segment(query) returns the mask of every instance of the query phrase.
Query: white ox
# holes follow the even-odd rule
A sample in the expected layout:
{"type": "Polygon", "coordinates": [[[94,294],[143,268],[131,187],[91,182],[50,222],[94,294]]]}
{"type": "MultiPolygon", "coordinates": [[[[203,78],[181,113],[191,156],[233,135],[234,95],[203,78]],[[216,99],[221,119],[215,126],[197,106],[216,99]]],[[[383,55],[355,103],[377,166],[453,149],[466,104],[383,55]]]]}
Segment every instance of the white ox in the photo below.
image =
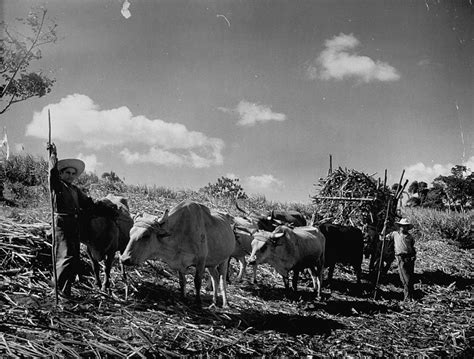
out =
{"type": "Polygon", "coordinates": [[[217,303],[218,284],[220,284],[223,306],[227,308],[226,277],[229,257],[235,249],[235,240],[231,225],[228,220],[223,214],[211,211],[204,205],[189,201],[185,201],[172,208],[170,212],[166,211],[160,220],[153,216],[144,216],[136,218],[134,225],[130,232],[130,240],[128,245],[121,257],[121,262],[126,265],[138,265],[149,259],[156,258],[161,258],[172,268],[178,270],[181,294],[182,299],[185,294],[185,275],[190,267],[196,267],[194,281],[196,293],[196,304],[201,305],[201,284],[206,267],[210,272],[213,289],[213,304],[217,303]]]}
{"type": "Polygon", "coordinates": [[[273,232],[259,231],[254,234],[254,239],[252,242],[252,251],[249,262],[251,264],[256,264],[267,263],[274,267],[279,274],[282,275],[286,291],[289,292],[289,272],[293,270],[292,288],[296,293],[299,273],[308,267],[313,281],[313,287],[319,299],[321,293],[322,279],[324,265],[325,243],[326,241],[324,236],[317,228],[311,227],[297,227],[293,229],[286,226],[279,226],[273,232]]]}

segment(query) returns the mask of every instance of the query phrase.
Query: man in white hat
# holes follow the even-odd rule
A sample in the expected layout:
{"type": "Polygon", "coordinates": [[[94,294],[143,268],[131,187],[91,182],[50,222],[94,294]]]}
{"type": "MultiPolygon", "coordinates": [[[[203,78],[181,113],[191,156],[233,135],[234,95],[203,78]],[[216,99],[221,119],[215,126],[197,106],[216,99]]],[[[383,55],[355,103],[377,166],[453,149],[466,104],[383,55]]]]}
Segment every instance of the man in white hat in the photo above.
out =
{"type": "Polygon", "coordinates": [[[49,166],[51,187],[55,200],[55,219],[56,229],[55,234],[56,246],[55,250],[56,254],[57,287],[62,296],[67,297],[71,296],[71,287],[79,271],[80,259],[80,236],[84,229],[82,221],[84,214],[97,212],[96,205],[92,199],[81,191],[73,182],[84,170],[85,166],[84,162],[78,159],[67,159],[57,160],[56,145],[52,144],[47,146],[50,153],[49,166]]]}
{"type": "Polygon", "coordinates": [[[407,218],[403,218],[399,221],[395,222],[398,226],[398,230],[392,232],[387,235],[387,239],[393,240],[395,253],[398,263],[398,268],[401,281],[404,287],[404,300],[412,300],[414,291],[414,268],[416,257],[416,253],[414,245],[414,237],[408,232],[414,227],[407,218]]]}

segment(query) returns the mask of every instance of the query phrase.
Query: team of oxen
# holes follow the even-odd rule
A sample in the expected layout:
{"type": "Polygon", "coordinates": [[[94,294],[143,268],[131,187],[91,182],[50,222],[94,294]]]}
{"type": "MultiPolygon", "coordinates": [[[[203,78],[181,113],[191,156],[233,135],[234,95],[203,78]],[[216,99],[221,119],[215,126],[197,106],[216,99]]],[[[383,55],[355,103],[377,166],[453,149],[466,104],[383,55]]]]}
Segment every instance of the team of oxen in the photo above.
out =
{"type": "Polygon", "coordinates": [[[310,274],[316,296],[320,297],[324,269],[329,268],[327,280],[331,282],[336,263],[351,264],[357,277],[357,284],[361,284],[361,265],[363,260],[364,246],[372,250],[371,269],[376,267],[376,246],[378,235],[373,231],[353,227],[327,223],[309,226],[306,219],[301,213],[294,211],[275,211],[263,216],[233,216],[227,213],[212,210],[202,204],[191,201],[183,201],[170,210],[166,209],[160,218],[147,214],[137,214],[132,220],[126,198],[110,195],[100,200],[101,204],[117,208],[116,218],[98,217],[90,221],[87,248],[94,272],[96,284],[104,290],[109,290],[111,268],[116,252],[120,252],[120,266],[125,280],[124,266],[139,265],[150,259],[161,259],[173,269],[178,271],[181,297],[185,297],[186,275],[194,267],[195,302],[201,304],[201,283],[207,269],[211,280],[213,291],[213,303],[216,304],[219,290],[222,298],[222,307],[228,306],[227,294],[228,270],[231,257],[239,261],[239,271],[236,280],[240,282],[245,274],[247,263],[253,267],[252,284],[256,281],[257,264],[268,263],[281,275],[287,292],[296,292],[299,274],[307,269],[310,274]],[[103,285],[100,278],[100,261],[104,261],[105,277],[103,285]],[[290,288],[290,271],[293,275],[290,288]]]}

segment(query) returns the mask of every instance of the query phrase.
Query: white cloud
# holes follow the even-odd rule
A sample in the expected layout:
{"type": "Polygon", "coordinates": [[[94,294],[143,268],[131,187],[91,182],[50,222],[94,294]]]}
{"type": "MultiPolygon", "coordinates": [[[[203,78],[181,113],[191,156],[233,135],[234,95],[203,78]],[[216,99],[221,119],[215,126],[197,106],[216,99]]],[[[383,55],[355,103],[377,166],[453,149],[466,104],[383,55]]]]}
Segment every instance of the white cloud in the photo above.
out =
{"type": "MultiPolygon", "coordinates": [[[[409,180],[409,182],[415,181],[423,181],[429,184],[431,184],[434,179],[439,176],[442,175],[446,176],[451,174],[451,169],[455,165],[450,163],[446,164],[433,164],[432,166],[428,166],[420,162],[415,164],[408,167],[405,171],[405,178],[409,180]]],[[[474,156],[465,161],[462,165],[466,166],[470,174],[470,172],[474,171],[474,156]]]]}
{"type": "Polygon", "coordinates": [[[216,153],[209,158],[205,157],[209,154],[207,153],[200,155],[193,151],[183,152],[174,152],[155,147],[151,147],[146,153],[131,152],[127,147],[119,153],[127,164],[140,163],[152,163],[169,167],[181,167],[186,166],[198,168],[207,168],[217,164],[223,164],[223,159],[220,153],[216,153]]]}
{"type": "Polygon", "coordinates": [[[77,155],[77,158],[82,160],[85,164],[85,171],[87,172],[91,172],[95,173],[98,167],[102,165],[102,163],[98,161],[97,157],[95,154],[89,155],[85,155],[81,153],[77,155]]]}
{"type": "Polygon", "coordinates": [[[394,81],[399,80],[400,76],[396,69],[387,63],[378,60],[376,61],[367,56],[362,56],[348,50],[352,50],[360,44],[359,40],[352,35],[348,35],[342,33],[325,42],[325,48],[317,59],[307,68],[307,77],[312,80],[319,78],[326,80],[334,79],[341,80],[347,77],[355,78],[367,83],[373,81],[394,81]]]}
{"type": "Polygon", "coordinates": [[[269,106],[261,105],[257,103],[253,103],[243,100],[238,103],[235,109],[229,109],[220,107],[219,110],[228,113],[237,113],[239,117],[238,125],[243,126],[254,126],[257,122],[280,121],[285,121],[287,118],[285,114],[273,112],[269,106]]]}
{"type": "Polygon", "coordinates": [[[35,112],[31,123],[27,126],[26,135],[46,139],[48,135],[47,130],[48,108],[51,112],[52,124],[52,130],[54,138],[66,142],[75,142],[92,149],[100,149],[106,147],[130,146],[138,145],[148,147],[144,152],[132,152],[126,149],[121,152],[127,163],[142,162],[148,162],[161,165],[183,165],[195,167],[206,167],[222,164],[223,160],[221,153],[224,147],[224,143],[221,139],[208,137],[204,133],[188,130],[183,124],[166,122],[159,119],[151,120],[143,116],[134,116],[126,106],[108,110],[102,110],[87,95],[74,94],[61,99],[59,103],[49,105],[43,108],[41,112],[35,112]]]}
{"type": "Polygon", "coordinates": [[[252,190],[258,191],[261,190],[277,190],[283,188],[283,181],[280,180],[269,174],[265,174],[258,176],[250,176],[245,179],[245,186],[252,190]]]}

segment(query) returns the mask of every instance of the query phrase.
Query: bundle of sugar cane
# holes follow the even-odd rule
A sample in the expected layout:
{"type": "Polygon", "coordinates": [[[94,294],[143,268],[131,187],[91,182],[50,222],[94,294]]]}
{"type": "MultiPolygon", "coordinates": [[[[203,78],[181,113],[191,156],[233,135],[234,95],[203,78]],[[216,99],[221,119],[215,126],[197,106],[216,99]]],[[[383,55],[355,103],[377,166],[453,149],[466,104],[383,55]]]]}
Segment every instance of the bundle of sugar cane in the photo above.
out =
{"type": "MultiPolygon", "coordinates": [[[[395,193],[379,180],[377,181],[374,177],[352,169],[342,169],[340,166],[326,177],[319,180],[317,194],[312,197],[315,208],[315,217],[319,222],[328,221],[345,225],[360,226],[367,224],[373,225],[380,229],[382,228],[386,216],[386,204],[390,198],[394,197],[395,193]]],[[[392,208],[388,217],[390,222],[394,221],[396,213],[392,208]]]]}

